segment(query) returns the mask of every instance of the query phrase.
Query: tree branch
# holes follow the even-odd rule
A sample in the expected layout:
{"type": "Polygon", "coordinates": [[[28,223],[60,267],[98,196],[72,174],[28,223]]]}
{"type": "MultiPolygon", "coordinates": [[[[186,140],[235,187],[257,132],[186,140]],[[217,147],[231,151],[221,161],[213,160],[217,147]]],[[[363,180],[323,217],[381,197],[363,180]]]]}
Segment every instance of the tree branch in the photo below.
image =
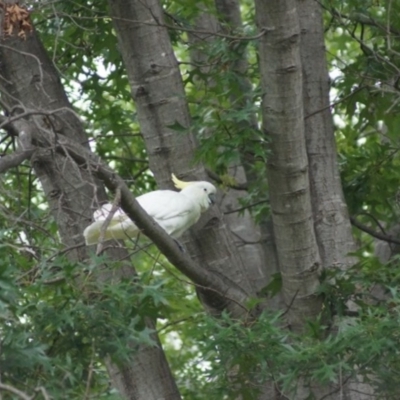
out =
{"type": "MultiPolygon", "coordinates": [[[[18,132],[18,139],[19,149],[13,153],[5,155],[0,158],[0,173],[4,172],[11,168],[19,166],[24,160],[30,159],[36,148],[32,144],[32,132],[30,124],[24,119],[15,120],[11,125],[8,120],[6,125],[9,127],[12,127],[13,131],[18,132]]],[[[1,120],[4,124],[4,118],[0,118],[0,128],[2,127],[1,120]]]]}
{"type": "Polygon", "coordinates": [[[96,254],[97,256],[101,254],[103,250],[106,231],[112,219],[119,207],[119,205],[121,201],[121,192],[119,188],[118,187],[115,191],[116,194],[114,200],[112,204],[112,208],[109,212],[102,226],[100,231],[99,242],[97,248],[96,254]]]}
{"type": "Polygon", "coordinates": [[[243,191],[247,191],[248,187],[247,183],[239,184],[241,183],[235,183],[233,184],[226,180],[222,178],[217,174],[211,170],[207,168],[206,170],[207,174],[210,178],[216,182],[224,185],[232,189],[243,191]]]}
{"type": "MultiPolygon", "coordinates": [[[[140,24],[144,25],[161,27],[172,30],[197,34],[219,37],[227,39],[231,39],[237,41],[250,41],[258,39],[268,32],[268,29],[263,29],[258,33],[252,36],[247,36],[231,35],[219,32],[189,28],[179,25],[175,18],[170,18],[175,22],[176,26],[164,23],[153,17],[154,22],[150,21],[139,20],[124,18],[113,16],[114,20],[136,24],[140,24]]],[[[106,18],[110,17],[107,15],[96,15],[98,16],[90,17],[80,16],[79,18],[83,20],[87,19],[106,18]]],[[[59,16],[63,16],[67,15],[70,19],[70,14],[62,13],[58,13],[59,16]]],[[[170,17],[172,16],[164,11],[165,15],[170,17]]]]}
{"type": "Polygon", "coordinates": [[[9,154],[4,156],[0,158],[0,173],[3,173],[9,169],[19,166],[22,162],[28,159],[30,159],[34,151],[34,149],[30,149],[28,150],[18,151],[12,154],[9,154]]]}
{"type": "Polygon", "coordinates": [[[136,200],[125,183],[123,179],[102,162],[100,158],[78,144],[64,137],[60,136],[58,141],[55,145],[58,152],[65,153],[77,162],[80,166],[86,166],[103,181],[106,187],[113,192],[121,190],[121,208],[129,217],[158,248],[173,265],[197,285],[210,289],[213,293],[218,293],[222,301],[227,302],[227,308],[233,316],[238,318],[249,312],[244,306],[245,305],[249,295],[238,286],[226,281],[217,274],[213,273],[205,268],[198,265],[185,253],[180,250],[176,243],[143,209],[136,200]]]}
{"type": "Polygon", "coordinates": [[[354,217],[350,217],[351,224],[359,229],[364,232],[380,240],[382,240],[391,243],[400,245],[400,240],[397,239],[391,236],[386,235],[378,232],[357,221],[354,217]]]}
{"type": "MultiPolygon", "coordinates": [[[[50,111],[48,110],[25,109],[23,107],[23,112],[14,116],[6,118],[3,117],[0,121],[0,129],[12,124],[16,121],[20,120],[32,115],[40,115],[49,116],[54,115],[58,113],[65,112],[71,113],[76,117],[79,119],[81,118],[75,113],[75,111],[70,108],[66,107],[61,107],[50,111]]],[[[17,108],[22,108],[22,107],[17,106],[19,107],[17,108]]]]}
{"type": "Polygon", "coordinates": [[[391,26],[386,26],[380,23],[369,15],[358,12],[354,12],[349,15],[344,14],[334,8],[326,7],[323,3],[318,1],[318,3],[334,17],[338,17],[344,19],[350,20],[351,22],[360,23],[365,25],[374,26],[380,29],[384,32],[390,32],[390,33],[398,36],[400,35],[400,31],[391,26]]]}
{"type": "Polygon", "coordinates": [[[6,391],[12,393],[16,395],[20,398],[24,400],[31,400],[31,397],[25,393],[14,387],[6,384],[0,383],[0,391],[6,391]]]}
{"type": "Polygon", "coordinates": [[[243,211],[247,209],[249,209],[256,206],[260,204],[267,203],[270,201],[267,199],[263,200],[261,200],[256,202],[239,208],[232,210],[231,210],[224,212],[224,215],[226,215],[243,211]]]}

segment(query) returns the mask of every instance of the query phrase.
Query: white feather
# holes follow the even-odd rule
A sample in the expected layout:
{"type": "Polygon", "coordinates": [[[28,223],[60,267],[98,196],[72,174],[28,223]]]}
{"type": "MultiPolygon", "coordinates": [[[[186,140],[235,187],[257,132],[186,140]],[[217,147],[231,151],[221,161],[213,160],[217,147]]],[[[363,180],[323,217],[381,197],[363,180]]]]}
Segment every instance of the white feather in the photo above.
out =
{"type": "MultiPolygon", "coordinates": [[[[179,192],[167,190],[157,190],[137,197],[137,200],[143,209],[169,234],[175,238],[179,237],[194,224],[198,221],[202,212],[206,211],[212,202],[213,196],[216,192],[216,188],[210,183],[201,181],[191,183],[179,192]]],[[[125,239],[134,237],[140,232],[137,227],[120,208],[114,214],[105,232],[104,240],[117,239],[125,239]]],[[[112,208],[112,204],[106,204],[94,212],[94,222],[85,229],[83,234],[87,245],[97,244],[99,240],[101,229],[112,208]]]]}

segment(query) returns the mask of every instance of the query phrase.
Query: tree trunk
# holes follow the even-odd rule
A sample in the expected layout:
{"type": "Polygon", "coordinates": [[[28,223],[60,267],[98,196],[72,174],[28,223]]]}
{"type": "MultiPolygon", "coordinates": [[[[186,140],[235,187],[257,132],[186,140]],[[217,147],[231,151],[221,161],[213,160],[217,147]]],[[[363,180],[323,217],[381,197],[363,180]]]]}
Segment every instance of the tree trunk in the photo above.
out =
{"type": "MultiPolygon", "coordinates": [[[[262,270],[251,275],[252,284],[258,291],[264,287],[266,283],[270,282],[273,275],[279,271],[279,267],[272,222],[269,220],[260,222],[258,229],[261,238],[262,254],[262,270]]],[[[232,35],[242,32],[243,28],[240,6],[239,0],[215,0],[216,9],[221,20],[223,31],[232,35]]],[[[246,76],[248,69],[247,53],[244,49],[242,56],[237,58],[232,65],[232,69],[240,80],[240,84],[243,95],[242,100],[238,103],[236,98],[233,99],[238,108],[247,106],[251,100],[252,86],[251,81],[246,76]]],[[[242,154],[241,159],[248,186],[259,185],[259,181],[260,177],[254,172],[254,166],[255,162],[254,157],[247,154],[242,154]]],[[[254,113],[248,120],[239,122],[240,129],[244,129],[258,131],[258,122],[257,117],[254,113]]],[[[269,308],[278,309],[282,306],[282,297],[279,292],[269,303],[269,308]]]]}
{"type": "Polygon", "coordinates": [[[347,267],[353,263],[354,259],[347,254],[355,250],[347,208],[345,203],[340,179],[332,118],[330,110],[329,95],[329,78],[325,53],[323,20],[321,6],[313,0],[298,0],[298,11],[301,29],[301,40],[300,44],[303,76],[303,90],[305,129],[308,161],[310,168],[309,172],[311,187],[314,221],[322,264],[325,269],[334,266],[347,267]]]}
{"type": "MultiPolygon", "coordinates": [[[[91,219],[92,209],[101,201],[105,199],[105,192],[91,176],[68,157],[56,153],[55,146],[62,135],[87,147],[87,140],[82,123],[73,111],[60,83],[58,75],[35,33],[32,33],[25,41],[15,37],[5,39],[0,46],[0,56],[2,68],[2,77],[0,81],[2,97],[9,107],[18,106],[17,111],[32,112],[29,118],[29,132],[32,136],[32,142],[38,147],[32,159],[32,165],[42,185],[54,217],[57,222],[63,245],[75,247],[68,254],[71,260],[80,261],[87,259],[86,247],[82,246],[83,242],[82,232],[91,219]],[[35,116],[35,112],[43,113],[35,116]]],[[[158,347],[139,346],[134,358],[128,363],[117,366],[109,361],[106,362],[114,386],[118,388],[122,396],[127,399],[166,399],[171,400],[180,398],[160,344],[158,347]],[[148,383],[151,375],[151,385],[148,383]]],[[[110,270],[104,268],[97,268],[99,281],[117,281],[124,277],[132,277],[135,273],[133,267],[125,263],[121,268],[110,270]]],[[[119,249],[107,253],[113,260],[120,260],[126,258],[127,252],[119,249]]],[[[158,342],[157,336],[153,339],[158,342]]]]}
{"type": "Polygon", "coordinates": [[[321,303],[314,293],[319,283],[318,279],[320,260],[313,224],[309,178],[303,119],[302,76],[300,54],[300,30],[295,0],[273,0],[266,2],[256,0],[256,8],[259,30],[266,30],[260,41],[260,65],[263,91],[264,95],[262,104],[263,120],[263,129],[270,146],[270,152],[267,165],[272,217],[279,261],[283,284],[283,297],[289,309],[288,317],[293,329],[299,330],[306,319],[313,318],[319,314],[321,303]]]}
{"type": "MultiPolygon", "coordinates": [[[[334,131],[329,99],[329,78],[325,53],[324,36],[324,30],[321,5],[312,0],[298,0],[297,4],[301,30],[301,54],[303,77],[303,93],[307,154],[310,167],[310,178],[313,213],[318,244],[323,268],[337,267],[346,268],[350,266],[355,262],[354,258],[347,255],[355,250],[355,245],[352,235],[350,222],[340,180],[334,131]]],[[[372,388],[368,385],[350,380],[345,387],[339,389],[350,399],[367,399],[374,395],[372,388]]]]}
{"type": "MultiPolygon", "coordinates": [[[[162,8],[158,0],[118,0],[109,2],[121,52],[123,57],[136,106],[143,136],[146,144],[150,161],[150,167],[160,187],[171,186],[170,174],[174,172],[186,180],[201,179],[206,177],[205,171],[202,165],[193,165],[194,153],[196,145],[195,138],[190,132],[190,117],[180,73],[164,22],[162,8]],[[187,134],[178,133],[170,127],[176,123],[188,129],[187,134]]],[[[193,259],[200,265],[219,275],[228,282],[237,286],[251,295],[252,289],[236,248],[232,244],[231,235],[223,221],[221,213],[214,208],[206,213],[197,225],[186,238],[190,237],[186,244],[193,259]]],[[[218,313],[227,305],[219,302],[211,292],[207,291],[201,295],[208,306],[218,313]]]]}
{"type": "MultiPolygon", "coordinates": [[[[276,271],[276,265],[273,265],[274,255],[272,251],[272,257],[267,257],[262,247],[268,232],[264,235],[254,221],[250,213],[246,212],[240,215],[231,211],[241,208],[239,200],[247,192],[226,188],[219,205],[222,212],[226,214],[224,218],[229,228],[233,234],[232,239],[237,248],[254,292],[256,293],[266,286],[272,271],[276,271]]],[[[217,38],[210,34],[223,31],[214,15],[215,9],[210,10],[204,3],[200,8],[205,11],[199,13],[194,23],[194,30],[199,32],[189,32],[188,35],[191,46],[190,53],[192,63],[205,75],[210,74],[216,76],[208,65],[212,64],[206,51],[202,50],[202,46],[211,45],[217,38]]],[[[244,53],[231,67],[234,73],[238,74],[237,78],[243,80],[243,102],[231,97],[232,102],[238,110],[248,101],[251,88],[250,82],[244,77],[247,67],[246,54],[244,53]]],[[[244,184],[248,181],[243,164],[239,161],[231,163],[228,167],[228,174],[238,182],[244,184]]],[[[196,86],[206,86],[205,91],[209,92],[215,85],[215,79],[210,77],[206,80],[196,79],[196,86]]],[[[255,115],[251,115],[251,126],[248,120],[240,123],[239,129],[253,129],[255,122],[255,115]]],[[[218,133],[209,128],[206,135],[211,136],[218,133]]],[[[223,19],[224,15],[218,15],[223,19]]],[[[232,3],[232,7],[236,5],[232,3]]]]}
{"type": "MultiPolygon", "coordinates": [[[[201,294],[205,304],[215,313],[227,310],[233,318],[241,319],[246,300],[257,295],[271,269],[278,270],[277,259],[282,273],[284,297],[292,330],[301,331],[305,320],[314,318],[320,311],[320,301],[315,295],[320,267],[347,266],[352,261],[346,253],[354,247],[338,174],[335,145],[329,107],[327,76],[322,38],[323,28],[319,6],[311,0],[256,0],[259,28],[267,31],[260,41],[260,62],[264,97],[262,106],[265,138],[271,146],[267,165],[273,228],[263,231],[272,237],[275,230],[277,254],[273,243],[263,256],[258,244],[248,244],[246,250],[236,248],[238,244],[228,228],[240,236],[254,235],[255,227],[249,217],[227,216],[228,229],[217,210],[210,210],[191,234],[186,235],[190,254],[202,266],[195,271],[212,271],[203,282],[195,273],[192,280],[199,285],[203,283],[201,294]],[[223,281],[217,296],[206,287],[214,288],[212,278],[223,281]],[[242,309],[237,314],[229,302],[242,309]]],[[[25,42],[15,37],[4,40],[0,45],[1,76],[0,83],[1,100],[13,117],[24,113],[24,118],[12,124],[35,148],[31,163],[41,183],[64,245],[72,247],[68,254],[72,261],[87,261],[87,248],[83,246],[82,231],[91,219],[92,210],[106,198],[104,189],[92,175],[84,157],[73,157],[71,151],[60,152],[69,140],[89,148],[83,125],[69,103],[55,70],[36,35],[32,33],[25,42]]],[[[196,144],[195,137],[190,131],[191,122],[180,73],[163,19],[163,10],[158,0],[109,0],[111,13],[126,66],[150,160],[151,169],[161,187],[171,187],[170,173],[174,172],[187,179],[206,177],[204,166],[192,164],[196,144]],[[188,134],[177,133],[173,125],[187,128],[188,134]]],[[[108,357],[106,363],[112,382],[124,398],[153,400],[157,399],[174,400],[180,397],[158,338],[153,334],[157,347],[137,346],[138,352],[126,364],[116,366],[108,357]]],[[[368,386],[347,383],[354,392],[341,387],[312,389],[318,398],[364,399],[373,394],[368,386]]],[[[93,273],[99,282],[114,282],[135,276],[135,270],[128,262],[117,268],[98,266],[93,273]]],[[[240,9],[236,0],[215,0],[222,19],[234,30],[240,28],[240,9]]],[[[275,387],[267,384],[259,400],[285,398],[275,387]]],[[[244,182],[244,170],[251,181],[251,163],[232,166],[244,182]]],[[[120,248],[108,250],[108,257],[120,262],[128,254],[120,248]]],[[[245,73],[247,65],[244,55],[232,68],[240,73],[245,73]]],[[[223,207],[233,207],[237,199],[234,192],[232,197],[223,199],[223,207]]],[[[299,387],[296,400],[309,396],[309,388],[299,387]]],[[[202,22],[211,23],[206,29],[215,29],[215,23],[204,14],[202,22]]],[[[243,80],[243,92],[251,90],[249,81],[243,80]]],[[[154,321],[147,321],[148,329],[155,329],[154,321]]],[[[258,125],[255,118],[247,123],[258,125]]],[[[129,202],[122,198],[122,208],[129,202]]]]}

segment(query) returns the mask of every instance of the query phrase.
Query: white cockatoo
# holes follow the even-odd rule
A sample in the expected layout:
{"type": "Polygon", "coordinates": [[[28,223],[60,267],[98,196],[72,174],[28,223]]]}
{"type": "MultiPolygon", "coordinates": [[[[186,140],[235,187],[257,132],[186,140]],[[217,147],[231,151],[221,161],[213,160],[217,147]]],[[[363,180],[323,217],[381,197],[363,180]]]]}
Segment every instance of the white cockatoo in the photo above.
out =
{"type": "MultiPolygon", "coordinates": [[[[141,207],[170,235],[175,239],[179,237],[188,229],[199,220],[201,213],[205,212],[215,201],[216,188],[211,183],[204,181],[185,182],[181,181],[172,173],[172,179],[176,188],[181,189],[181,191],[177,192],[169,190],[158,190],[144,194],[136,198],[141,207]]],[[[134,237],[138,234],[140,230],[130,218],[124,213],[122,209],[117,209],[111,219],[105,231],[104,240],[117,239],[126,239],[134,237]]],[[[93,213],[94,222],[85,229],[83,234],[85,238],[86,245],[98,244],[100,237],[101,229],[107,217],[113,208],[112,204],[107,203],[93,213]]]]}

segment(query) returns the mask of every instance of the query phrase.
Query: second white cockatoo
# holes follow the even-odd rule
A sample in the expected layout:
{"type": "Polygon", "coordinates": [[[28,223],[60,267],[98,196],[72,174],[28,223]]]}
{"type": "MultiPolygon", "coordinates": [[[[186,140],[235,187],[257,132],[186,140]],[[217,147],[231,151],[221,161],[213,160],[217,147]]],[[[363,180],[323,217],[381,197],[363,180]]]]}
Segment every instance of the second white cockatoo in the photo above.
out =
{"type": "MultiPolygon", "coordinates": [[[[206,211],[215,201],[216,187],[210,183],[205,181],[199,181],[187,182],[181,181],[172,174],[172,179],[176,188],[181,190],[179,193],[171,190],[158,190],[138,196],[136,199],[143,209],[170,235],[175,239],[179,237],[194,224],[198,221],[202,213],[206,211]]],[[[117,239],[128,239],[136,236],[140,230],[130,218],[124,213],[122,209],[117,209],[109,223],[104,233],[104,240],[117,239]]],[[[102,227],[113,206],[109,202],[94,212],[94,222],[85,229],[83,234],[87,245],[97,244],[99,241],[102,227]]]]}

